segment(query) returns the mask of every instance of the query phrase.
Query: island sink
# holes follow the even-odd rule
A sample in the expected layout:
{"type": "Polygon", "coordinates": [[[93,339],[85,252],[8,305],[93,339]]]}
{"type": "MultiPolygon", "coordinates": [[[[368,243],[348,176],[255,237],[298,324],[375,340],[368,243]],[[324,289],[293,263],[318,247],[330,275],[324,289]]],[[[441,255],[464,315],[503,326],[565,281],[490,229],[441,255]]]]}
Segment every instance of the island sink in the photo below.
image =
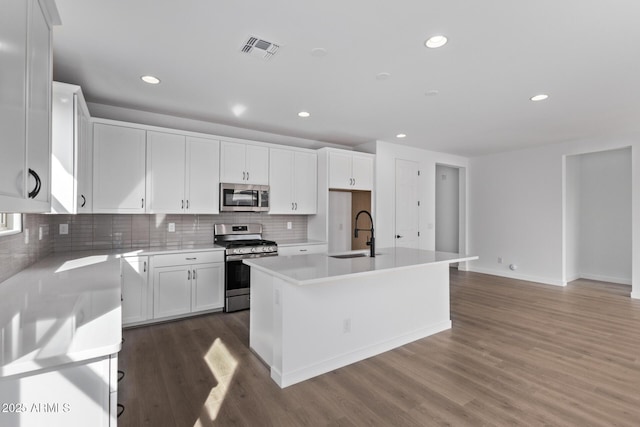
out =
{"type": "MultiPolygon", "coordinates": [[[[329,256],[329,257],[339,259],[348,259],[353,258],[368,257],[371,255],[367,253],[350,253],[350,254],[330,255],[329,256]]],[[[374,255],[381,255],[381,253],[377,253],[374,255]]]]}

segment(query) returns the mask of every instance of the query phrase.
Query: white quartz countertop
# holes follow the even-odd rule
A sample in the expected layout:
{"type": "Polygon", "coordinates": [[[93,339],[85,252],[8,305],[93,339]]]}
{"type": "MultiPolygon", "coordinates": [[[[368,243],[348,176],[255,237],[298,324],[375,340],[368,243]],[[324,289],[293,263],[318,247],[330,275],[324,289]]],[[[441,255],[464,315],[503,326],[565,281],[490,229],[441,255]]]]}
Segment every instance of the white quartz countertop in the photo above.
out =
{"type": "Polygon", "coordinates": [[[224,251],[224,247],[212,243],[208,244],[200,244],[178,245],[155,246],[151,247],[145,247],[122,250],[122,256],[139,256],[163,254],[176,253],[183,253],[205,251],[224,251]]]}
{"type": "Polygon", "coordinates": [[[7,377],[59,366],[69,363],[91,359],[117,353],[121,347],[121,295],[119,271],[119,253],[112,251],[82,251],[51,255],[8,279],[0,284],[0,380],[7,377]]]}
{"type": "Polygon", "coordinates": [[[279,247],[299,246],[314,245],[318,245],[327,244],[327,242],[318,240],[300,239],[285,239],[281,240],[275,240],[279,247]]]}
{"type": "Polygon", "coordinates": [[[347,276],[373,274],[384,270],[410,268],[421,265],[430,264],[446,264],[474,260],[479,257],[452,253],[404,248],[382,248],[377,250],[375,257],[363,257],[340,259],[333,258],[326,254],[317,254],[256,258],[243,260],[243,262],[251,267],[271,274],[284,280],[297,285],[306,285],[328,281],[347,276]]]}

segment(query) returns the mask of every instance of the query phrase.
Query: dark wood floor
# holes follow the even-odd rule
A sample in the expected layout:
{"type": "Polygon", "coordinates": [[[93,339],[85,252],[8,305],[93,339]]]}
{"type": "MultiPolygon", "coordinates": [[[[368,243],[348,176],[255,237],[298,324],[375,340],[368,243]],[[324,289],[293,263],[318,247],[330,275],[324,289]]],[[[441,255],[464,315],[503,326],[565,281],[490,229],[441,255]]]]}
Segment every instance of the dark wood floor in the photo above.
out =
{"type": "Polygon", "coordinates": [[[452,270],[451,289],[452,329],[282,390],[272,382],[267,369],[248,348],[248,312],[217,314],[126,331],[119,365],[127,374],[120,384],[119,399],[127,408],[119,420],[120,426],[345,426],[518,425],[589,426],[604,425],[640,426],[640,301],[629,299],[630,287],[580,279],[562,288],[452,270]]]}

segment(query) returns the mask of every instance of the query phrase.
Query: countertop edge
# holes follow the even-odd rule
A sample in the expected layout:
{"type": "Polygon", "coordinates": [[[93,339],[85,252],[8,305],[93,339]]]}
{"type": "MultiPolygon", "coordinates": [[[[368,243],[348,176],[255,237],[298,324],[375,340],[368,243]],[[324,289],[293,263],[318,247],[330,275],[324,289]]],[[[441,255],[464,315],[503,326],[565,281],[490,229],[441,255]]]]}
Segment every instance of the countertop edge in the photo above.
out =
{"type": "Polygon", "coordinates": [[[449,264],[459,262],[463,262],[475,260],[479,258],[478,256],[469,256],[448,260],[436,261],[396,267],[351,273],[313,279],[301,280],[295,279],[279,272],[254,263],[252,259],[248,259],[242,260],[246,265],[279,278],[289,283],[300,286],[317,284],[342,279],[349,277],[359,277],[379,274],[389,270],[403,270],[417,268],[421,266],[430,265],[449,264]]]}

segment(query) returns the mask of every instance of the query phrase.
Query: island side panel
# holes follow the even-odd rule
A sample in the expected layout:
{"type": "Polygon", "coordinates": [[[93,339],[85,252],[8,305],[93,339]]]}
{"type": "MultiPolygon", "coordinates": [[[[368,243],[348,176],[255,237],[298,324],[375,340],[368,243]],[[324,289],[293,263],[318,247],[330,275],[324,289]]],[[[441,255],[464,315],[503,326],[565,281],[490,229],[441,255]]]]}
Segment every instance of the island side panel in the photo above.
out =
{"type": "Polygon", "coordinates": [[[274,278],[269,274],[261,271],[255,268],[251,268],[251,286],[250,295],[251,299],[250,322],[250,347],[266,364],[270,366],[274,363],[273,356],[274,341],[277,339],[274,336],[274,309],[273,284],[274,278]]]}
{"type": "Polygon", "coordinates": [[[280,356],[272,365],[272,377],[282,388],[442,331],[451,328],[449,301],[449,264],[434,264],[405,269],[380,271],[372,275],[345,277],[311,285],[296,285],[276,278],[280,291],[277,327],[282,329],[280,347],[273,350],[280,356]]]}

